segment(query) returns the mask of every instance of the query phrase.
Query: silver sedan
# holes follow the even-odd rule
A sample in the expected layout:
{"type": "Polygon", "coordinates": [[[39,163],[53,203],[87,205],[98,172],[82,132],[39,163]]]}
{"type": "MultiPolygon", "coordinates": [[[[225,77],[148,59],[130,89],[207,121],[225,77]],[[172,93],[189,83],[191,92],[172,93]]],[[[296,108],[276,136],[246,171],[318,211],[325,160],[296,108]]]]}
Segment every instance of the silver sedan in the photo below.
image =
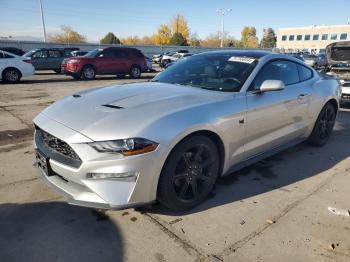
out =
{"type": "Polygon", "coordinates": [[[303,141],[307,141],[314,146],[323,146],[330,137],[338,111],[340,92],[339,81],[322,75],[293,57],[261,51],[222,51],[198,54],[176,64],[158,75],[150,82],[107,87],[80,92],[56,102],[47,108],[33,120],[36,128],[35,137],[36,163],[39,175],[66,196],[71,204],[102,208],[123,208],[158,201],[172,210],[185,210],[193,207],[205,200],[219,176],[227,175],[246,166],[303,141]]]}

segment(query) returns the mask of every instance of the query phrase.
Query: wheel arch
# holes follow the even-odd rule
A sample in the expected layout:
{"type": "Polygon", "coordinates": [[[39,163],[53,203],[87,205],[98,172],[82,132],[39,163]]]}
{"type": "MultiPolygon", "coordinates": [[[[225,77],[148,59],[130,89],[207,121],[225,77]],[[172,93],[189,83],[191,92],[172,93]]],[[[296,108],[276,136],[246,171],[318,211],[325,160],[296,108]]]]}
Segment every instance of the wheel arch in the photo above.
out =
{"type": "Polygon", "coordinates": [[[5,74],[6,70],[13,69],[19,72],[20,76],[20,79],[22,77],[22,73],[21,70],[15,67],[11,66],[4,68],[1,73],[2,78],[3,80],[4,72],[5,74]]]}
{"type": "Polygon", "coordinates": [[[86,63],[88,64],[84,64],[81,68],[81,72],[85,69],[83,68],[89,67],[89,66],[93,68],[95,71],[96,74],[98,70],[97,69],[92,63],[86,63]]]}
{"type": "Polygon", "coordinates": [[[336,111],[337,114],[339,109],[339,104],[337,100],[333,98],[332,98],[328,100],[326,104],[328,103],[332,104],[332,107],[333,105],[336,111]]]}
{"type": "Polygon", "coordinates": [[[136,63],[133,63],[130,67],[129,71],[132,71],[130,70],[134,67],[138,67],[142,72],[142,69],[140,65],[136,63]]]}
{"type": "MultiPolygon", "coordinates": [[[[215,132],[210,130],[204,129],[200,130],[197,130],[187,134],[177,141],[168,152],[162,165],[160,175],[161,175],[167,161],[172,153],[179,144],[185,140],[195,136],[204,136],[208,138],[213,141],[217,148],[219,153],[219,157],[220,161],[219,166],[219,173],[218,177],[220,177],[222,174],[224,168],[225,160],[225,156],[226,156],[224,144],[222,138],[215,132]]],[[[160,176],[159,176],[157,184],[157,195],[158,193],[158,188],[159,184],[160,176]]]]}

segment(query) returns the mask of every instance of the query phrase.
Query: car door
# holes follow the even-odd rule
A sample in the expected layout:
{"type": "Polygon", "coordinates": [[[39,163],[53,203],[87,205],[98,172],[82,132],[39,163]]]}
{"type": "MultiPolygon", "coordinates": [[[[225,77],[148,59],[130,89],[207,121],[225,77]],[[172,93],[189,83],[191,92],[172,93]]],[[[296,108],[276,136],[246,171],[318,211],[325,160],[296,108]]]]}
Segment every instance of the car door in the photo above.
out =
{"type": "Polygon", "coordinates": [[[305,86],[305,82],[301,82],[299,75],[298,64],[288,60],[274,60],[266,64],[257,75],[246,95],[247,103],[247,112],[246,116],[247,120],[245,146],[245,158],[247,159],[261,154],[279,146],[295,141],[303,136],[307,130],[307,124],[308,110],[310,98],[310,90],[305,86]],[[280,80],[286,85],[284,90],[259,93],[253,91],[258,89],[265,80],[280,80]]]}
{"type": "Polygon", "coordinates": [[[129,73],[130,69],[132,65],[132,60],[129,54],[126,50],[120,49],[116,49],[115,51],[114,49],[115,56],[114,67],[115,65],[114,71],[115,69],[114,73],[129,73]]]}
{"type": "Polygon", "coordinates": [[[48,57],[47,66],[49,66],[45,69],[60,69],[62,61],[63,61],[63,56],[60,50],[49,50],[48,53],[48,57]]]}
{"type": "Polygon", "coordinates": [[[48,68],[48,51],[46,50],[39,50],[32,54],[31,60],[32,58],[32,63],[35,69],[38,70],[43,70],[48,68]]]}
{"type": "Polygon", "coordinates": [[[115,58],[115,54],[112,49],[105,49],[107,50],[103,50],[96,58],[95,66],[96,66],[98,73],[105,74],[113,74],[115,70],[116,65],[115,58]]]}

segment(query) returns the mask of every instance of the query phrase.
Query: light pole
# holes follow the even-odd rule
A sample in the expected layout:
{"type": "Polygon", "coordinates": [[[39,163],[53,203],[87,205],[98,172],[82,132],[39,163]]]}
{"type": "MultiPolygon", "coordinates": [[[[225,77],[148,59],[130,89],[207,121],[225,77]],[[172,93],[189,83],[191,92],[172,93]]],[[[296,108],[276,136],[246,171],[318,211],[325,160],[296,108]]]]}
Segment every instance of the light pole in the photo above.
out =
{"type": "Polygon", "coordinates": [[[217,11],[220,16],[221,14],[222,21],[221,19],[222,24],[222,28],[221,43],[220,45],[222,49],[224,42],[224,18],[225,14],[232,11],[232,9],[231,8],[227,9],[222,9],[223,8],[215,10],[217,11]]]}
{"type": "Polygon", "coordinates": [[[42,6],[42,2],[43,1],[39,0],[40,7],[41,17],[43,32],[44,42],[46,42],[46,36],[45,25],[42,6]]]}

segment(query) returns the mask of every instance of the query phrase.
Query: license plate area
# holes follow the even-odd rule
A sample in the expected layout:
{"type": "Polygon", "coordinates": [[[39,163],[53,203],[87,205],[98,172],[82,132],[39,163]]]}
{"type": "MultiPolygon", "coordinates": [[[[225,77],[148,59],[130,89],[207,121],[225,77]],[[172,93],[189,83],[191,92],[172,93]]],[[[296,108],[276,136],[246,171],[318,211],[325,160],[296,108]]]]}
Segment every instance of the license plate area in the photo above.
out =
{"type": "Polygon", "coordinates": [[[42,153],[38,150],[36,150],[36,159],[37,167],[41,169],[44,172],[46,176],[49,176],[49,158],[47,157],[42,153]]]}

